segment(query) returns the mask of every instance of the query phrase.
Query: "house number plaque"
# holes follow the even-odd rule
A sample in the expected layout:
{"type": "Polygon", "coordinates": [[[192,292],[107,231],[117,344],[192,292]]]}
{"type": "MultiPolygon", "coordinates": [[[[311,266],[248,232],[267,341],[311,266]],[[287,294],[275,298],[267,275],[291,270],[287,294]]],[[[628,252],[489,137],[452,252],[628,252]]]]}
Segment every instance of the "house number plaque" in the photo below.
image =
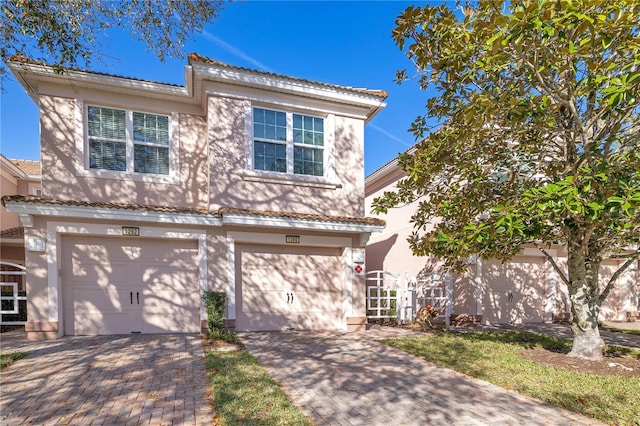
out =
{"type": "Polygon", "coordinates": [[[122,235],[125,236],[139,236],[139,227],[133,227],[123,226],[122,229],[122,235]]]}
{"type": "Polygon", "coordinates": [[[289,244],[299,244],[300,242],[300,236],[294,235],[286,235],[286,243],[289,244]]]}

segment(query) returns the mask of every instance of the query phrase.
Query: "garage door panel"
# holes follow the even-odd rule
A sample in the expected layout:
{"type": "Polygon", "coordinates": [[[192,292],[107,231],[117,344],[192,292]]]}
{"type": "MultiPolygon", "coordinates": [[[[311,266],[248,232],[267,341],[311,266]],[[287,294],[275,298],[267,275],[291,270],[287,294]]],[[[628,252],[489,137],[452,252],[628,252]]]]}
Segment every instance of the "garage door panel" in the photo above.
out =
{"type": "Polygon", "coordinates": [[[483,267],[484,290],[483,311],[483,318],[490,323],[512,323],[516,324],[542,322],[544,317],[544,259],[539,257],[525,256],[519,256],[504,264],[497,261],[487,261],[483,267]]]}
{"type": "Polygon", "coordinates": [[[142,294],[141,303],[144,311],[150,310],[155,311],[163,311],[169,314],[173,310],[184,310],[186,307],[189,312],[194,311],[199,311],[197,308],[199,304],[199,297],[197,293],[190,292],[178,293],[168,290],[160,291],[156,292],[156,291],[145,290],[142,294]]]}
{"type": "Polygon", "coordinates": [[[296,311],[300,312],[326,312],[334,315],[339,312],[342,307],[342,300],[341,293],[336,291],[330,292],[315,291],[301,292],[297,291],[295,294],[296,311]]]}
{"type": "Polygon", "coordinates": [[[70,278],[71,282],[78,283],[82,283],[89,282],[96,283],[101,286],[107,286],[111,284],[128,282],[126,263],[122,262],[104,262],[100,263],[92,260],[84,260],[77,258],[72,261],[72,275],[70,278]]]}
{"type": "Polygon", "coordinates": [[[114,285],[110,285],[105,288],[96,288],[96,286],[77,286],[72,289],[73,305],[74,312],[82,312],[86,313],[98,310],[101,311],[114,311],[121,312],[132,307],[130,292],[118,288],[114,285]]]}
{"type": "Polygon", "coordinates": [[[142,333],[175,333],[176,329],[183,333],[197,333],[200,331],[199,322],[199,313],[192,310],[182,308],[178,308],[168,312],[165,310],[154,311],[153,309],[143,311],[142,318],[143,322],[142,333]]]}
{"type": "Polygon", "coordinates": [[[139,315],[135,313],[131,312],[124,314],[121,312],[94,312],[93,314],[87,313],[78,313],[75,319],[75,325],[74,330],[76,335],[99,335],[122,334],[128,334],[132,332],[130,324],[139,323],[139,315]]]}
{"type": "Polygon", "coordinates": [[[77,237],[63,238],[63,280],[64,326],[66,334],[79,335],[138,333],[198,332],[200,327],[200,305],[198,260],[198,244],[194,241],[77,237]]]}
{"type": "Polygon", "coordinates": [[[191,292],[198,281],[198,276],[197,271],[183,270],[174,269],[165,266],[151,265],[144,264],[141,269],[143,270],[141,282],[154,291],[164,291],[169,290],[177,293],[184,292],[191,292]]]}
{"type": "MultiPolygon", "coordinates": [[[[335,329],[336,325],[335,316],[331,316],[329,312],[325,312],[325,315],[320,315],[316,312],[307,312],[303,313],[297,313],[297,323],[300,329],[309,330],[320,330],[335,329]]],[[[337,315],[338,313],[334,311],[333,315],[337,315]]]]}
{"type": "Polygon", "coordinates": [[[340,328],[343,321],[342,254],[341,248],[243,245],[236,245],[236,285],[238,290],[236,303],[238,310],[236,325],[239,330],[250,330],[261,331],[292,329],[333,329],[340,328]]]}
{"type": "Polygon", "coordinates": [[[243,311],[250,314],[259,313],[265,314],[271,312],[285,315],[286,314],[292,311],[292,306],[288,301],[289,299],[287,293],[289,292],[281,291],[262,291],[261,289],[254,287],[249,287],[243,294],[243,311]]]}

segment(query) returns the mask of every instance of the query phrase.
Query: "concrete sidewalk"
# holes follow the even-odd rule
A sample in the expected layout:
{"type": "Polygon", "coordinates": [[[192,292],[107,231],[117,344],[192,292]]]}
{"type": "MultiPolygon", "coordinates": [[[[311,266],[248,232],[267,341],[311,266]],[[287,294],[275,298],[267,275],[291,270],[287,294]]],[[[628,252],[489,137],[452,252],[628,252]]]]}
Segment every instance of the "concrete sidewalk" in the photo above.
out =
{"type": "Polygon", "coordinates": [[[241,340],[250,352],[282,386],[294,403],[318,425],[546,425],[600,425],[598,421],[556,407],[448,369],[436,366],[419,358],[380,343],[380,339],[416,333],[401,329],[381,327],[360,333],[319,332],[241,333],[241,340]]]}
{"type": "Polygon", "coordinates": [[[213,411],[209,401],[209,390],[203,350],[199,335],[138,335],[79,337],[65,337],[55,341],[28,342],[25,332],[0,333],[0,347],[3,352],[26,351],[29,355],[0,372],[0,425],[48,424],[65,424],[90,425],[94,424],[125,425],[151,424],[156,425],[209,425],[213,423],[213,411]]]}

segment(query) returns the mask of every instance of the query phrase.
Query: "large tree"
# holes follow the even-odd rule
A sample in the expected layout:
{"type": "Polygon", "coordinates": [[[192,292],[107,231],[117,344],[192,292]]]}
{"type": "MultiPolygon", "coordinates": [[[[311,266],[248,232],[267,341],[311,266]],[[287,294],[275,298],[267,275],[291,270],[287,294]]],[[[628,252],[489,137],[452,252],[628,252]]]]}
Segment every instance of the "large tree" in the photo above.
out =
{"type": "MultiPolygon", "coordinates": [[[[104,35],[111,28],[119,28],[130,32],[133,39],[141,41],[162,61],[168,56],[184,56],[183,45],[185,41],[204,28],[205,24],[216,18],[225,0],[14,0],[0,0],[0,59],[4,62],[15,54],[53,64],[59,72],[68,67],[88,66],[91,61],[101,57],[100,49],[105,43],[104,35]]],[[[7,71],[3,65],[0,69],[0,77],[7,71]]]]}
{"type": "Polygon", "coordinates": [[[604,345],[597,326],[601,304],[613,289],[619,276],[638,260],[640,235],[640,2],[636,0],[528,0],[512,1],[486,0],[463,4],[407,8],[397,19],[392,37],[416,67],[418,73],[398,71],[399,80],[417,78],[422,89],[437,89],[426,103],[427,114],[417,118],[411,128],[418,140],[414,148],[399,157],[399,165],[408,173],[395,190],[375,200],[374,207],[379,213],[404,203],[420,203],[412,220],[415,230],[409,244],[416,255],[434,255],[443,258],[449,268],[459,269],[469,255],[509,260],[526,244],[534,245],[543,253],[569,290],[574,338],[570,356],[600,360],[604,345]],[[606,259],[618,259],[616,272],[607,280],[601,280],[600,267],[606,259]],[[567,265],[559,264],[547,249],[553,246],[566,248],[567,265]]]}

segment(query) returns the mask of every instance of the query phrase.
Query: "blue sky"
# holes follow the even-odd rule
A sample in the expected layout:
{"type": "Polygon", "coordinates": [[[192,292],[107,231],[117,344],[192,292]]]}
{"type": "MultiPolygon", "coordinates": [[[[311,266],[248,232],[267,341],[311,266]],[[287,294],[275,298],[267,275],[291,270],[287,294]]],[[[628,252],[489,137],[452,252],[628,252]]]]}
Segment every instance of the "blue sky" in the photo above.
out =
{"type": "MultiPolygon", "coordinates": [[[[163,64],[152,54],[146,52],[143,44],[133,41],[128,34],[114,32],[109,39],[102,41],[101,60],[92,62],[90,70],[183,85],[186,54],[196,52],[228,64],[333,84],[386,90],[389,94],[386,108],[369,123],[365,130],[365,173],[369,174],[415,143],[408,130],[415,117],[424,113],[427,93],[419,90],[417,82],[407,82],[400,86],[393,82],[397,69],[411,68],[411,64],[390,38],[395,18],[408,6],[425,2],[383,1],[323,2],[307,1],[246,1],[226,5],[218,18],[185,45],[185,58],[168,60],[163,64]]],[[[21,86],[14,80],[6,82],[1,104],[0,152],[8,158],[39,159],[38,109],[36,105],[26,94],[21,86]]]]}

